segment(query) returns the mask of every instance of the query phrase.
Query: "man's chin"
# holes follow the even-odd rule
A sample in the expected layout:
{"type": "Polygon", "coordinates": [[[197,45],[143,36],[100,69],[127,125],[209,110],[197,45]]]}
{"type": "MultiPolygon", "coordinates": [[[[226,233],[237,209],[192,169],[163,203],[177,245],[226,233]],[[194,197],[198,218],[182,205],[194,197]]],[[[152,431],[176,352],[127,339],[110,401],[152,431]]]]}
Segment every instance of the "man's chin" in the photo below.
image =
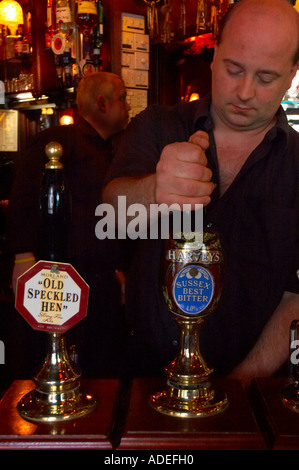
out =
{"type": "Polygon", "coordinates": [[[241,131],[242,130],[248,130],[257,128],[259,125],[258,121],[251,116],[243,114],[244,113],[231,113],[224,117],[224,121],[227,125],[229,127],[233,129],[241,131]]]}

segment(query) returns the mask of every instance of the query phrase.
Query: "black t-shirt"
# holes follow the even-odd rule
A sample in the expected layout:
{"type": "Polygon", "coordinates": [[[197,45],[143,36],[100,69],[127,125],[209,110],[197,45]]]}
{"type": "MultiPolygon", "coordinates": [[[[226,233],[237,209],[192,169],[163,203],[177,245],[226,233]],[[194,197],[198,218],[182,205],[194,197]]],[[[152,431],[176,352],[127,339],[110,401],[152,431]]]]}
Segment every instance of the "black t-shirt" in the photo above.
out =
{"type": "MultiPolygon", "coordinates": [[[[279,109],[277,116],[277,125],[268,132],[263,141],[251,154],[234,181],[221,198],[218,192],[218,173],[217,154],[213,134],[213,125],[209,112],[209,99],[170,107],[152,106],[134,118],[123,138],[107,180],[121,176],[139,176],[154,173],[163,147],[169,143],[177,141],[187,141],[196,130],[204,130],[209,133],[210,145],[206,153],[216,187],[204,221],[220,233],[226,261],[222,296],[217,310],[205,318],[201,336],[202,354],[218,375],[226,374],[242,360],[255,343],[262,329],[281,300],[284,290],[298,292],[299,282],[296,276],[296,271],[299,265],[298,252],[298,172],[299,136],[288,124],[283,110],[279,109]]],[[[161,244],[160,240],[137,240],[137,254],[133,265],[129,282],[128,316],[131,321],[136,340],[142,347],[145,353],[158,355],[163,365],[172,359],[178,347],[177,327],[172,314],[167,311],[161,293],[159,275],[161,244]]]]}

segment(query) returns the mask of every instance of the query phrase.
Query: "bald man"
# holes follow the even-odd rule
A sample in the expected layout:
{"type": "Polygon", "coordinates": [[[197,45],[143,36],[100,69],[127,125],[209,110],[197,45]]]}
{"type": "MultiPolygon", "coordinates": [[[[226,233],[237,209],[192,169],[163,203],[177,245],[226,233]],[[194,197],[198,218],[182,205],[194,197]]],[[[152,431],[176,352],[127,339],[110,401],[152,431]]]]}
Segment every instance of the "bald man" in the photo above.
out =
{"type": "MultiPolygon", "coordinates": [[[[298,316],[299,307],[298,284],[295,273],[299,265],[297,244],[298,236],[298,174],[299,136],[289,125],[280,104],[298,69],[298,12],[285,0],[241,0],[229,10],[216,45],[212,65],[212,95],[204,99],[171,107],[152,107],[140,115],[127,129],[110,174],[110,181],[104,190],[104,200],[116,205],[117,194],[127,195],[127,203],[142,202],[148,206],[153,203],[203,204],[206,208],[205,224],[220,233],[227,261],[221,300],[217,310],[206,318],[202,333],[202,353],[218,375],[230,375],[241,379],[246,386],[254,376],[269,376],[275,373],[288,358],[289,330],[291,321],[298,316]]],[[[161,295],[159,283],[160,240],[147,240],[141,242],[133,273],[130,283],[128,314],[131,318],[135,334],[133,346],[159,368],[173,358],[178,346],[176,326],[172,315],[167,312],[161,295]]]]}

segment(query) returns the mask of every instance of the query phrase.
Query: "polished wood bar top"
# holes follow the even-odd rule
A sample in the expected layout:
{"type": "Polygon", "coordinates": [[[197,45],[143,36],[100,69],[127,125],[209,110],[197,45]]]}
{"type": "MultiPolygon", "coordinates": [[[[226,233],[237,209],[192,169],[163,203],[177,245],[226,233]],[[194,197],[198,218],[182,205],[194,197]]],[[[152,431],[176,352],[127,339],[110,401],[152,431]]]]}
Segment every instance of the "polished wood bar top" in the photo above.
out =
{"type": "Polygon", "coordinates": [[[266,449],[265,441],[258,427],[243,388],[237,380],[231,380],[215,381],[215,386],[220,386],[226,392],[229,402],[228,408],[220,413],[208,417],[186,418],[168,416],[157,411],[151,406],[150,401],[151,394],[154,394],[165,389],[165,381],[141,379],[135,379],[132,384],[129,401],[129,406],[122,433],[119,449],[178,449],[211,450],[222,449],[226,450],[247,449],[266,449]]]}
{"type": "Polygon", "coordinates": [[[151,406],[150,399],[152,395],[165,389],[166,380],[148,379],[136,379],[131,382],[126,383],[111,379],[88,380],[82,382],[81,390],[92,394],[97,400],[97,407],[90,413],[85,416],[72,420],[54,424],[30,422],[22,418],[17,411],[17,404],[23,396],[34,388],[34,382],[17,380],[10,387],[0,402],[0,449],[20,450],[24,449],[105,450],[110,452],[116,450],[174,450],[178,451],[191,450],[247,450],[288,449],[299,450],[299,413],[292,411],[281,402],[281,393],[289,382],[287,378],[272,378],[268,379],[256,379],[253,383],[249,397],[238,380],[214,380],[215,387],[220,387],[226,392],[229,403],[228,407],[222,412],[208,417],[186,418],[168,416],[159,412],[151,406]]]}
{"type": "Polygon", "coordinates": [[[112,421],[114,414],[114,408],[119,387],[119,382],[116,380],[98,380],[83,382],[82,389],[89,393],[93,394],[97,402],[96,408],[90,413],[83,417],[54,424],[29,422],[21,417],[16,408],[19,401],[26,393],[34,389],[34,382],[30,381],[15,381],[4,396],[0,404],[0,449],[82,449],[86,450],[91,449],[113,449],[108,435],[112,426],[112,421]]]}

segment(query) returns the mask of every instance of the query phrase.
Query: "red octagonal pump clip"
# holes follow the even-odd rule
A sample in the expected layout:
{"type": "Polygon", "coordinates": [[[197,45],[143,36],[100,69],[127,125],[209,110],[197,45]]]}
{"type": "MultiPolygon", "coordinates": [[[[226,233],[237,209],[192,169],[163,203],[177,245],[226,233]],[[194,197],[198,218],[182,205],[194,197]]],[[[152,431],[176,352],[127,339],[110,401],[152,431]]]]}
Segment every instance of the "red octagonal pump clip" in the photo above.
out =
{"type": "Polygon", "coordinates": [[[66,263],[59,263],[47,261],[39,261],[21,276],[17,279],[17,286],[15,306],[19,312],[35,330],[45,330],[51,332],[64,333],[87,315],[89,287],[83,279],[71,265],[66,263]]]}

